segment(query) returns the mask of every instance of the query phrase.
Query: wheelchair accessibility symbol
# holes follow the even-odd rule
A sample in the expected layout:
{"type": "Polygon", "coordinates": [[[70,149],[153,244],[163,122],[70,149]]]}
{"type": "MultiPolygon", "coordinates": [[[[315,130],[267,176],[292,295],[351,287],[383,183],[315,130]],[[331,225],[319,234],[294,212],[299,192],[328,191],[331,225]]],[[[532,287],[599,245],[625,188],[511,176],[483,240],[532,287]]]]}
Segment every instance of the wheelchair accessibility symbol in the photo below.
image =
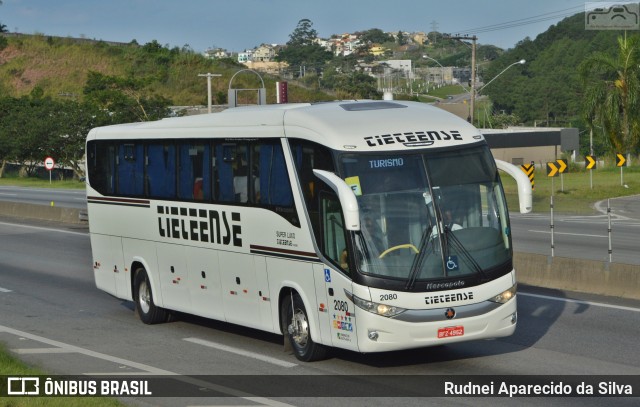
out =
{"type": "Polygon", "coordinates": [[[325,282],[331,282],[331,280],[330,269],[324,269],[325,282]]]}
{"type": "Polygon", "coordinates": [[[451,271],[455,271],[459,270],[459,264],[458,266],[457,256],[448,256],[448,260],[446,263],[447,270],[451,271]]]}

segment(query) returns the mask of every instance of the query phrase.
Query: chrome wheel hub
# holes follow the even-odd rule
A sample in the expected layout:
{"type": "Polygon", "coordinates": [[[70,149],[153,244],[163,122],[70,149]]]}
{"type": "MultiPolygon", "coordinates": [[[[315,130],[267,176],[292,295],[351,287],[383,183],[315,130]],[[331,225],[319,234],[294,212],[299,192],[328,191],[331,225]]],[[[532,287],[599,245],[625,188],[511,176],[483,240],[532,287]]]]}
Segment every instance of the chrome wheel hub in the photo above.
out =
{"type": "Polygon", "coordinates": [[[150,308],[150,291],[148,285],[146,281],[145,281],[140,284],[138,296],[138,301],[141,311],[145,314],[149,312],[150,308]]]}
{"type": "Polygon", "coordinates": [[[294,313],[291,324],[288,327],[288,331],[296,345],[303,347],[307,344],[309,336],[309,329],[308,322],[303,311],[299,309],[294,313]]]}

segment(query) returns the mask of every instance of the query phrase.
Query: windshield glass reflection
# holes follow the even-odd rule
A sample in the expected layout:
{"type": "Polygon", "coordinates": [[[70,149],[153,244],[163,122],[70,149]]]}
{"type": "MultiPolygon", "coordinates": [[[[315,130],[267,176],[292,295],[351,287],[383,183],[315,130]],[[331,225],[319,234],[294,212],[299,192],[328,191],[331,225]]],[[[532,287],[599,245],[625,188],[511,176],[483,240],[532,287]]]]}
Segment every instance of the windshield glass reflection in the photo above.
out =
{"type": "Polygon", "coordinates": [[[342,161],[345,181],[354,191],[359,202],[361,221],[361,231],[355,234],[356,262],[361,273],[374,276],[404,279],[409,289],[417,280],[441,279],[445,277],[459,277],[474,274],[483,275],[485,270],[501,265],[510,259],[511,252],[508,219],[504,197],[494,163],[487,146],[416,154],[344,155],[342,161]]]}

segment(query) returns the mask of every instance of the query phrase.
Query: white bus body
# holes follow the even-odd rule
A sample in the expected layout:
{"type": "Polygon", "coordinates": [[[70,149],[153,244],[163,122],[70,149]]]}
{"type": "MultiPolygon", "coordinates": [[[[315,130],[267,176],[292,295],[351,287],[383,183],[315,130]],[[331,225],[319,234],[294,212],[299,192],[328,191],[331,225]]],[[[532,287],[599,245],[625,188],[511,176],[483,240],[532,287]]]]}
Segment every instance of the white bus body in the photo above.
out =
{"type": "Polygon", "coordinates": [[[87,201],[96,286],[114,296],[135,302],[137,312],[145,324],[165,321],[169,311],[179,311],[285,335],[300,360],[321,359],[329,346],[365,353],[397,350],[511,335],[515,330],[517,315],[509,220],[499,175],[483,136],[473,126],[437,108],[419,103],[392,101],[349,101],[331,103],[278,105],[230,109],[219,113],[92,129],[87,138],[87,201]]]}

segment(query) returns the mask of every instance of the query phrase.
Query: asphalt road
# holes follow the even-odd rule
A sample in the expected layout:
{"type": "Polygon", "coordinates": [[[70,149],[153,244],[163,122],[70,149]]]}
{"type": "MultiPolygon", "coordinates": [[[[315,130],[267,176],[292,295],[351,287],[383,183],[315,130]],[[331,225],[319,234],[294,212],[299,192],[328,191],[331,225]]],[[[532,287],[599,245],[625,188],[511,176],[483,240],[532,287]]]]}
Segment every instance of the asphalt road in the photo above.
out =
{"type": "MultiPolygon", "coordinates": [[[[57,374],[152,375],[176,375],[175,380],[180,386],[196,386],[201,392],[215,391],[226,395],[241,394],[242,398],[149,398],[124,400],[135,405],[183,406],[190,405],[269,405],[273,406],[380,405],[446,405],[491,406],[506,400],[493,398],[416,398],[378,397],[349,398],[299,397],[281,397],[263,394],[259,389],[260,377],[267,379],[280,375],[303,389],[315,389],[321,378],[329,380],[327,394],[356,392],[358,388],[374,387],[369,381],[345,375],[436,375],[488,375],[492,378],[508,375],[541,375],[552,380],[559,375],[571,375],[576,380],[596,376],[606,381],[616,375],[640,375],[640,355],[637,344],[640,322],[640,302],[521,287],[518,297],[519,319],[517,331],[512,337],[408,351],[365,355],[338,350],[329,360],[304,365],[282,349],[282,337],[205,319],[183,316],[174,322],[147,327],[135,318],[132,303],[116,299],[96,289],[93,281],[89,237],[82,227],[62,229],[44,224],[17,225],[5,220],[0,225],[0,341],[27,362],[57,374]],[[249,375],[259,394],[251,393],[240,378],[222,385],[199,375],[249,375]]],[[[595,399],[573,398],[518,398],[507,401],[509,405],[540,405],[544,403],[572,406],[638,405],[638,398],[595,399]]],[[[421,384],[407,377],[406,385],[415,389],[421,384]]]]}
{"type": "MultiPolygon", "coordinates": [[[[596,203],[596,208],[600,214],[591,216],[571,216],[560,214],[554,215],[554,255],[559,257],[582,258],[592,260],[609,261],[609,241],[607,207],[607,201],[596,203]]],[[[640,195],[611,199],[612,229],[611,237],[612,261],[627,264],[640,264],[640,256],[637,250],[640,245],[640,195]]],[[[541,213],[522,215],[515,211],[511,215],[514,250],[522,252],[551,255],[551,240],[550,213],[541,213]]],[[[47,205],[52,201],[58,206],[86,209],[86,195],[84,190],[25,188],[0,186],[0,200],[4,200],[47,205]]]]}
{"type": "MultiPolygon", "coordinates": [[[[575,216],[559,214],[554,214],[553,225],[553,235],[554,255],[559,257],[576,258],[605,261],[609,261],[609,239],[611,239],[611,260],[618,263],[633,264],[640,264],[640,255],[637,250],[640,245],[640,195],[610,199],[611,215],[611,233],[609,234],[609,217],[607,213],[607,201],[596,202],[596,208],[600,214],[587,216],[575,216]]],[[[539,213],[522,215],[518,213],[510,213],[514,251],[522,252],[552,255],[551,245],[552,235],[550,213],[539,213]]]]}
{"type": "MultiPolygon", "coordinates": [[[[554,220],[553,239],[554,248],[553,255],[560,257],[605,261],[609,262],[609,244],[608,221],[606,216],[559,216],[554,220]]],[[[514,251],[548,255],[552,255],[551,243],[552,235],[549,216],[535,214],[524,216],[515,214],[510,217],[513,234],[514,251]]],[[[640,255],[637,250],[640,245],[640,221],[612,219],[611,244],[612,253],[611,260],[616,263],[635,264],[640,264],[640,255]]]]}
{"type": "Polygon", "coordinates": [[[57,206],[81,209],[86,209],[86,193],[84,189],[59,189],[37,188],[9,186],[0,186],[0,200],[5,201],[20,202],[41,205],[51,205],[51,201],[57,206]]]}

